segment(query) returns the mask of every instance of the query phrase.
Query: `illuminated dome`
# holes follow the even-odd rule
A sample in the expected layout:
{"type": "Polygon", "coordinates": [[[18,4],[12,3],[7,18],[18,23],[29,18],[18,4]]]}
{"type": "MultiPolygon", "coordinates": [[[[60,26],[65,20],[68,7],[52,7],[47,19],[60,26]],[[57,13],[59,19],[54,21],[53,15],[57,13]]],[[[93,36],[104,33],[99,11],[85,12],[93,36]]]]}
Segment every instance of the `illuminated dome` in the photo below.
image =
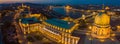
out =
{"type": "Polygon", "coordinates": [[[71,7],[67,5],[65,8],[67,9],[71,9],[71,7]]]}
{"type": "Polygon", "coordinates": [[[107,7],[104,8],[107,10],[111,9],[107,6],[107,7]]]}
{"type": "Polygon", "coordinates": [[[94,23],[98,25],[109,25],[110,23],[110,16],[106,15],[108,14],[103,13],[99,13],[95,18],[94,23]]]}

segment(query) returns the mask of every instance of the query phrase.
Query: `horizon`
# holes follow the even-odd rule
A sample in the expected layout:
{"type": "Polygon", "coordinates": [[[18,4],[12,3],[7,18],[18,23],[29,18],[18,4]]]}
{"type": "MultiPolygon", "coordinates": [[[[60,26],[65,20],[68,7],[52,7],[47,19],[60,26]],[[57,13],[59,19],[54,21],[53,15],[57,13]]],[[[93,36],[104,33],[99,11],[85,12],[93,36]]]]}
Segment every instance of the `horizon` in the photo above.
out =
{"type": "Polygon", "coordinates": [[[109,5],[113,5],[117,6],[115,5],[120,6],[120,2],[119,4],[120,0],[68,0],[70,1],[66,0],[0,0],[0,4],[5,3],[20,3],[18,2],[22,3],[20,2],[26,2],[40,4],[66,4],[75,5],[86,4],[90,4],[95,5],[93,4],[102,5],[102,4],[109,5]]]}

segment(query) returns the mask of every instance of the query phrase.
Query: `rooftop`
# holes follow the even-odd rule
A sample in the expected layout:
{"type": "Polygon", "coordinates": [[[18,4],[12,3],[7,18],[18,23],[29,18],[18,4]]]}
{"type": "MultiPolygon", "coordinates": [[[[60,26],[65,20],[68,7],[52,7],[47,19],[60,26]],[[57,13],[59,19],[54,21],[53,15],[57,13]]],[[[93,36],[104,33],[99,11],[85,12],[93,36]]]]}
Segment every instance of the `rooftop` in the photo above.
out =
{"type": "Polygon", "coordinates": [[[21,21],[23,24],[31,24],[41,22],[39,20],[34,17],[30,17],[32,18],[22,18],[21,21]]]}
{"type": "Polygon", "coordinates": [[[69,29],[74,26],[75,23],[71,22],[69,23],[66,21],[58,19],[52,18],[53,19],[49,19],[44,22],[46,22],[53,25],[57,26],[62,28],[69,29]]]}

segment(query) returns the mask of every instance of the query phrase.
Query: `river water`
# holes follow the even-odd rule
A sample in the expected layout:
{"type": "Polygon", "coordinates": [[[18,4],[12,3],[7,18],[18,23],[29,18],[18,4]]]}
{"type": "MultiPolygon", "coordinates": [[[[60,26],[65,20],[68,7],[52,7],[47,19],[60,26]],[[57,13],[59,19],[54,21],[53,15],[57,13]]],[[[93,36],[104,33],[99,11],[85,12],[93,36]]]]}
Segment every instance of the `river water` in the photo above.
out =
{"type": "Polygon", "coordinates": [[[81,17],[82,15],[80,12],[76,11],[69,10],[69,12],[65,12],[67,11],[63,8],[53,8],[53,12],[54,11],[58,13],[63,16],[69,15],[70,17],[75,19],[81,17]]]}

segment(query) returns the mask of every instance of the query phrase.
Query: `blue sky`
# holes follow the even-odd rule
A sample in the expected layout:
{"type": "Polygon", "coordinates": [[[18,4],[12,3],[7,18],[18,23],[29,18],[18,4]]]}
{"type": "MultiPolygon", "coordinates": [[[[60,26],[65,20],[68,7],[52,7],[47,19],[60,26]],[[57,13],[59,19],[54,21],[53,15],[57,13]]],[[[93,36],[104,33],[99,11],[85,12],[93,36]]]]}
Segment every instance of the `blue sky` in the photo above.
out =
{"type": "Polygon", "coordinates": [[[53,3],[66,4],[103,4],[103,3],[107,5],[120,5],[120,0],[35,0],[37,1],[34,0],[35,3],[51,3],[55,4],[53,3]]]}
{"type": "Polygon", "coordinates": [[[0,0],[0,3],[15,2],[27,2],[40,3],[50,3],[57,4],[55,3],[64,4],[103,4],[103,3],[108,5],[112,5],[110,4],[115,5],[120,5],[120,0],[0,0]]]}

